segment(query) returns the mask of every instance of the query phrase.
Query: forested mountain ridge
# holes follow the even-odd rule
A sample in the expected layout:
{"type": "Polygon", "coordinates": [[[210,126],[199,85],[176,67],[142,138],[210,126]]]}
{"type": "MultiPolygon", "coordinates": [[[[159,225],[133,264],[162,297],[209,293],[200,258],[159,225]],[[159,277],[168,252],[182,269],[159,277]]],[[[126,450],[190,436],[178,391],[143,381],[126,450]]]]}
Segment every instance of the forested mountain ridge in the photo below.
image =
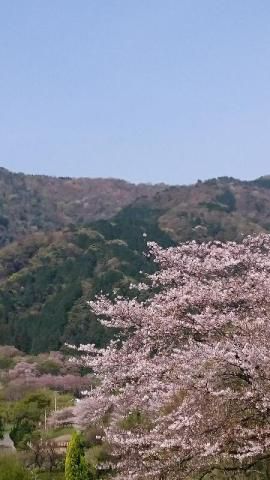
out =
{"type": "Polygon", "coordinates": [[[200,241],[215,239],[224,240],[237,240],[246,234],[270,230],[270,180],[266,176],[251,182],[245,182],[226,177],[213,179],[203,182],[198,181],[196,184],[188,186],[172,186],[158,193],[146,202],[140,198],[135,205],[145,205],[149,209],[158,212],[157,219],[160,229],[166,232],[175,242],[181,242],[196,239],[200,241]]]}
{"type": "MultiPolygon", "coordinates": [[[[109,231],[101,233],[89,227],[76,227],[43,234],[37,233],[2,248],[0,252],[0,343],[14,345],[21,350],[32,353],[59,349],[66,342],[73,343],[90,342],[102,346],[110,339],[113,332],[102,327],[90,312],[87,302],[101,291],[109,293],[116,289],[120,294],[128,294],[130,284],[140,277],[139,271],[151,271],[154,267],[143,253],[146,247],[142,228],[137,238],[137,249],[129,246],[127,241],[114,238],[109,231]]],[[[164,245],[173,244],[169,237],[154,226],[153,230],[160,243],[164,245]]],[[[126,229],[121,226],[124,238],[126,229]]]]}
{"type": "Polygon", "coordinates": [[[46,231],[58,229],[71,224],[81,224],[99,219],[106,219],[113,216],[125,206],[142,196],[149,197],[166,187],[165,185],[135,184],[116,179],[52,177],[39,175],[27,175],[20,173],[14,173],[0,167],[0,246],[3,246],[25,235],[39,231],[46,231]]]}
{"type": "MultiPolygon", "coordinates": [[[[155,266],[142,254],[146,249],[146,240],[154,240],[165,246],[193,239],[200,241],[212,239],[227,240],[238,240],[245,234],[270,230],[270,183],[267,176],[252,182],[244,182],[227,177],[202,182],[198,181],[195,185],[167,187],[163,186],[142,186],[143,195],[139,196],[138,191],[124,182],[126,195],[122,196],[122,181],[118,190],[114,188],[118,181],[108,180],[113,188],[105,192],[99,191],[102,185],[108,185],[106,180],[100,180],[94,194],[101,209],[98,215],[95,200],[93,209],[85,211],[81,202],[77,203],[74,196],[65,203],[65,189],[75,189],[77,180],[70,186],[71,179],[63,179],[63,191],[56,189],[58,179],[30,176],[31,189],[23,176],[15,177],[9,172],[2,170],[0,198],[4,199],[2,203],[2,232],[9,232],[1,237],[7,245],[0,247],[0,344],[11,344],[24,351],[34,353],[58,349],[66,342],[93,342],[100,346],[106,344],[112,333],[101,327],[85,303],[101,290],[110,294],[115,289],[126,295],[129,291],[129,283],[140,278],[140,271],[151,271],[155,266]],[[15,198],[11,194],[14,184],[20,187],[15,198]],[[113,209],[118,213],[109,219],[103,218],[112,215],[113,209]],[[58,215],[61,209],[66,212],[64,216],[58,215]],[[113,204],[115,198],[120,198],[121,202],[113,204]],[[38,227],[33,218],[41,220],[38,227]],[[7,218],[7,225],[3,225],[3,218],[7,218]],[[36,207],[36,197],[41,199],[36,207]],[[107,200],[110,204],[110,211],[106,206],[107,200]],[[118,206],[126,201],[128,206],[118,206]],[[24,215],[23,205],[28,205],[24,215]],[[7,175],[9,179],[3,180],[3,175],[7,175]]],[[[76,197],[81,195],[80,179],[76,197]]]]}
{"type": "Polygon", "coordinates": [[[71,225],[81,225],[102,219],[110,219],[128,205],[137,205],[160,212],[158,222],[162,229],[169,231],[171,236],[177,240],[189,239],[194,233],[194,228],[202,232],[208,224],[208,232],[204,235],[210,237],[222,234],[234,238],[240,223],[243,234],[253,228],[268,229],[270,224],[270,178],[266,176],[250,182],[224,177],[186,186],[174,186],[142,184],[137,185],[118,179],[53,177],[37,175],[27,175],[20,173],[13,173],[0,167],[0,247],[32,233],[58,230],[71,225]]]}

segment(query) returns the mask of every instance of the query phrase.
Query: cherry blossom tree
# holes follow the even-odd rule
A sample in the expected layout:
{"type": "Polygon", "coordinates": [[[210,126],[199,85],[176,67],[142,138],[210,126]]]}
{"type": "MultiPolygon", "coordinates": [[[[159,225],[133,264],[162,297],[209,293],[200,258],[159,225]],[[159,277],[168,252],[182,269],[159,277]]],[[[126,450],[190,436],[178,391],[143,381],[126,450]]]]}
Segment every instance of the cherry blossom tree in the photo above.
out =
{"type": "Polygon", "coordinates": [[[66,407],[59,410],[53,412],[48,419],[48,426],[56,428],[70,426],[74,424],[75,422],[74,408],[75,407],[71,406],[70,407],[66,407]]]}
{"type": "Polygon", "coordinates": [[[232,459],[241,462],[267,452],[270,445],[270,235],[248,236],[240,244],[215,242],[199,244],[191,242],[163,250],[154,243],[149,243],[150,252],[158,266],[157,272],[147,277],[145,281],[137,286],[137,297],[130,299],[116,297],[113,301],[102,295],[89,305],[104,325],[120,329],[124,336],[113,341],[106,349],[98,350],[92,345],[80,346],[84,362],[93,368],[99,385],[92,390],[88,398],[78,403],[76,420],[83,426],[99,422],[104,425],[104,434],[111,447],[119,480],[150,479],[180,479],[196,473],[214,463],[232,459]]]}
{"type": "Polygon", "coordinates": [[[14,368],[9,370],[9,376],[10,380],[12,380],[20,378],[25,378],[32,379],[37,377],[38,375],[37,364],[33,363],[29,363],[23,360],[16,364],[14,368]]]}

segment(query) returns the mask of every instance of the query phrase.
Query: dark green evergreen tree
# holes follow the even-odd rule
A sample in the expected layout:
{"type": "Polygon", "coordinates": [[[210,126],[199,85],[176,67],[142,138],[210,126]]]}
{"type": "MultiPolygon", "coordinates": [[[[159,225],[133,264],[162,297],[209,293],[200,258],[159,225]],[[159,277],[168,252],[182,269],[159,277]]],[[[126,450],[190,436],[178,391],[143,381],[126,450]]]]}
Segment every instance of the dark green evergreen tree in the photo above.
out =
{"type": "Polygon", "coordinates": [[[0,415],[0,439],[2,439],[4,435],[4,422],[2,417],[0,415]]]}
{"type": "Polygon", "coordinates": [[[71,440],[68,446],[66,457],[65,466],[65,480],[88,480],[88,471],[85,459],[83,446],[80,435],[76,431],[72,436],[71,440]]]}

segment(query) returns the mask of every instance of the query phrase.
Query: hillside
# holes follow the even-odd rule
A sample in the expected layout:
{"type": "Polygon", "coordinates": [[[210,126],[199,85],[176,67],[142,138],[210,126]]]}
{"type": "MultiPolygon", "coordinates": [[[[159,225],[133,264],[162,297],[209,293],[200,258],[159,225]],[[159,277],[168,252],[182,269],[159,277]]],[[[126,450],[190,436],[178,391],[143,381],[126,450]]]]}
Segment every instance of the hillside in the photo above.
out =
{"type": "Polygon", "coordinates": [[[124,207],[142,196],[151,197],[157,192],[163,189],[165,185],[153,185],[141,184],[137,185],[121,180],[114,179],[66,178],[58,178],[46,176],[30,175],[25,175],[21,173],[13,173],[0,167],[0,246],[3,246],[25,235],[39,231],[46,231],[58,229],[71,224],[80,224],[94,220],[110,218],[124,207]]]}
{"type": "MultiPolygon", "coordinates": [[[[229,178],[214,179],[189,186],[164,187],[155,194],[159,187],[149,187],[148,194],[137,198],[134,188],[123,182],[129,198],[129,204],[123,208],[111,204],[110,216],[114,209],[119,212],[110,219],[101,219],[109,214],[109,209],[100,210],[99,220],[93,221],[98,211],[88,209],[85,217],[79,217],[80,204],[69,202],[61,204],[70,217],[58,217],[60,197],[65,198],[65,191],[72,180],[63,180],[63,192],[53,192],[52,185],[61,185],[62,179],[22,176],[18,200],[7,197],[5,213],[9,212],[10,221],[6,229],[17,239],[0,249],[0,344],[12,344],[23,351],[34,353],[58,349],[66,342],[93,342],[100,346],[107,342],[112,333],[100,326],[86,305],[86,301],[102,290],[109,293],[116,289],[126,295],[129,291],[129,282],[140,278],[139,270],[150,271],[155,267],[143,254],[146,249],[146,240],[154,240],[165,246],[193,239],[200,241],[212,239],[227,240],[239,240],[242,235],[262,231],[270,231],[270,183],[268,178],[264,177],[253,182],[243,182],[229,178]],[[41,213],[39,230],[25,227],[31,218],[36,218],[33,203],[37,193],[32,194],[35,182],[44,182],[38,193],[43,199],[38,208],[41,213]],[[20,201],[25,191],[26,217],[25,224],[20,220],[20,201]],[[24,190],[29,179],[32,188],[24,190]],[[130,203],[132,195],[136,198],[130,203]]],[[[109,192],[95,190],[95,194],[101,206],[109,197],[109,192]]],[[[9,184],[18,183],[18,176],[8,173],[11,178],[9,184]]],[[[112,189],[110,193],[112,199],[117,189],[112,189]]],[[[117,181],[108,180],[115,188],[117,181]]],[[[107,185],[106,180],[99,180],[103,185],[107,185]]],[[[0,193],[6,192],[7,186],[0,193]]]]}
{"type": "MultiPolygon", "coordinates": [[[[110,294],[114,288],[120,293],[128,294],[130,282],[139,277],[139,270],[150,271],[153,267],[142,253],[145,248],[145,240],[141,233],[137,240],[138,250],[131,248],[125,240],[110,238],[91,228],[81,227],[47,234],[33,234],[0,250],[0,335],[1,343],[14,345],[21,350],[32,353],[59,349],[65,341],[70,343],[91,342],[103,347],[113,333],[102,327],[90,313],[86,302],[102,291],[110,294]]],[[[172,243],[166,235],[156,229],[155,233],[161,243],[165,245],[172,243]]]]}
{"type": "Polygon", "coordinates": [[[145,207],[155,212],[158,225],[164,231],[176,242],[181,242],[193,239],[201,241],[214,239],[223,240],[238,240],[241,236],[251,233],[270,230],[270,182],[265,177],[252,182],[244,182],[225,177],[196,183],[195,185],[170,187],[156,194],[154,198],[147,201],[141,199],[134,203],[141,208],[145,207]]]}

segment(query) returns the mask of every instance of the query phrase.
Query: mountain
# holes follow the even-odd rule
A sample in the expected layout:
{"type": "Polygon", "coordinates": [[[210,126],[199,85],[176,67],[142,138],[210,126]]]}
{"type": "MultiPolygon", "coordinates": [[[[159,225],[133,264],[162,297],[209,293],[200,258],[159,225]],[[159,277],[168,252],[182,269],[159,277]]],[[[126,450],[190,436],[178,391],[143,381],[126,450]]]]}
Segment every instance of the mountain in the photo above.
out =
{"type": "MultiPolygon", "coordinates": [[[[91,227],[66,228],[57,232],[33,234],[0,249],[0,343],[14,345],[24,352],[35,353],[58,349],[65,343],[93,343],[102,347],[112,336],[113,332],[101,326],[90,312],[87,302],[100,292],[111,293],[113,289],[120,294],[129,295],[129,284],[140,278],[140,271],[153,271],[153,265],[142,252],[147,249],[143,232],[145,228],[144,221],[131,226],[115,219],[114,223],[105,231],[108,225],[104,222],[99,231],[91,227]],[[133,238],[133,243],[127,243],[132,231],[138,233],[133,238]],[[122,238],[115,238],[120,229],[122,238]],[[116,229],[116,236],[109,229],[116,229]]],[[[148,226],[152,236],[165,246],[172,244],[172,240],[153,223],[153,231],[149,221],[148,226]]]]}
{"type": "Polygon", "coordinates": [[[231,178],[225,177],[202,182],[198,181],[195,185],[170,187],[158,193],[152,198],[148,200],[140,199],[133,204],[143,206],[156,212],[157,221],[160,228],[168,234],[174,241],[179,242],[195,239],[201,241],[214,239],[223,240],[238,240],[244,235],[257,232],[270,230],[270,180],[264,177],[251,182],[245,182],[231,178]]]}
{"type": "Polygon", "coordinates": [[[107,343],[113,333],[101,326],[90,312],[86,302],[101,291],[111,294],[113,290],[125,295],[130,294],[129,284],[141,278],[140,271],[152,272],[155,265],[142,253],[147,249],[146,240],[154,240],[165,246],[193,239],[204,241],[213,239],[224,240],[238,240],[245,234],[270,230],[270,182],[268,177],[263,177],[251,182],[245,182],[230,178],[218,178],[188,186],[135,186],[119,180],[61,179],[13,174],[2,169],[0,173],[1,180],[2,218],[2,233],[3,246],[0,250],[0,344],[11,344],[24,351],[34,353],[58,349],[65,343],[95,342],[99,347],[107,343]]]}
{"type": "Polygon", "coordinates": [[[98,219],[106,219],[113,216],[124,207],[140,197],[150,198],[165,187],[166,185],[134,184],[118,179],[63,178],[35,175],[27,175],[20,173],[13,173],[0,167],[0,246],[3,246],[27,234],[39,231],[47,231],[64,227],[73,224],[81,224],[98,219]]]}

